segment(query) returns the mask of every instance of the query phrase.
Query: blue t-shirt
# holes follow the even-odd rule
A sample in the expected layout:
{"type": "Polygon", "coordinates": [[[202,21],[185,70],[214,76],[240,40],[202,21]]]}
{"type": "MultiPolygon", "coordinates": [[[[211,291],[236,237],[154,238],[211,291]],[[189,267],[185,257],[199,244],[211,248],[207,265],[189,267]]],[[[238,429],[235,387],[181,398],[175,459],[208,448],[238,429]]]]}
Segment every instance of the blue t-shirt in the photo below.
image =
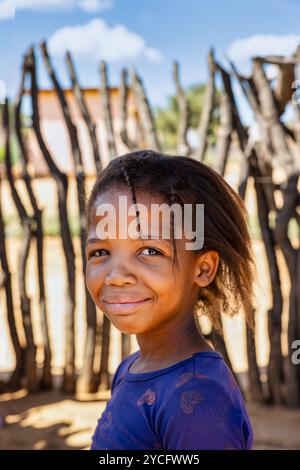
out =
{"type": "Polygon", "coordinates": [[[252,449],[253,435],[251,425],[240,390],[228,366],[219,352],[196,352],[191,357],[163,369],[144,373],[132,373],[128,371],[131,365],[140,355],[140,349],[122,360],[113,377],[111,397],[99,420],[92,438],[91,450],[145,450],[160,449],[173,450],[252,449]]]}

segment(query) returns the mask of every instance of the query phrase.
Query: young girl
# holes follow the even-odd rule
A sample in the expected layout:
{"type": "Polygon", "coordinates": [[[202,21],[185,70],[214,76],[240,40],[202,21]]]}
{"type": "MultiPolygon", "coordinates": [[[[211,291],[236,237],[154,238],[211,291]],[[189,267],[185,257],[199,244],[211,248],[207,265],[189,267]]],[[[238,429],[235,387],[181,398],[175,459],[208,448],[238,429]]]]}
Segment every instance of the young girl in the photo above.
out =
{"type": "Polygon", "coordinates": [[[252,326],[252,261],[250,240],[246,222],[246,213],[242,200],[217,173],[202,163],[187,157],[162,155],[152,151],[142,150],[116,158],[99,174],[87,205],[88,238],[86,245],[87,266],[86,283],[94,302],[122,333],[135,334],[140,349],[124,358],[113,375],[111,396],[94,432],[91,449],[120,450],[171,449],[175,450],[228,449],[251,449],[253,436],[251,425],[239,388],[221,354],[213,349],[201,334],[196,319],[197,314],[207,314],[216,330],[220,328],[222,312],[231,316],[243,308],[248,324],[252,326]],[[152,231],[143,234],[140,227],[150,227],[150,222],[145,220],[145,211],[137,210],[140,203],[150,210],[153,204],[169,204],[191,205],[204,204],[204,241],[200,249],[186,249],[187,236],[174,237],[174,215],[170,223],[170,238],[163,237],[159,226],[159,236],[152,236],[152,231]],[[127,236],[119,236],[120,196],[126,197],[136,210],[133,217],[137,223],[138,236],[129,236],[129,221],[127,236]],[[115,209],[117,229],[116,236],[104,234],[104,214],[98,207],[111,207],[115,209]]]}

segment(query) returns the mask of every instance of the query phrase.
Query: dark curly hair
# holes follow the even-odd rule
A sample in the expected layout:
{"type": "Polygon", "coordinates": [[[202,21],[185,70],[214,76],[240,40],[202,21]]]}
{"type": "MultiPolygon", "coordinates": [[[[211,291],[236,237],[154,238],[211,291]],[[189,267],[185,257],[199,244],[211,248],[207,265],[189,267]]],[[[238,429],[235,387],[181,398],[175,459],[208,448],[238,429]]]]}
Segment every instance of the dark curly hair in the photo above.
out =
{"type": "MultiPolygon", "coordinates": [[[[105,169],[100,172],[92,189],[86,208],[87,227],[89,230],[91,208],[98,195],[112,188],[129,187],[133,204],[137,204],[135,192],[140,191],[161,196],[166,203],[192,204],[193,208],[198,204],[204,204],[204,244],[200,251],[216,250],[219,254],[220,259],[218,270],[213,282],[208,286],[199,290],[198,302],[195,307],[200,313],[208,316],[216,330],[221,331],[221,314],[234,315],[243,307],[248,325],[253,331],[253,310],[252,306],[254,265],[250,237],[247,225],[247,213],[242,199],[227,183],[221,176],[208,166],[190,157],[164,155],[150,150],[141,150],[120,156],[112,160],[105,169]]],[[[174,254],[174,261],[176,264],[176,246],[174,238],[174,216],[171,220],[171,232],[173,240],[174,254]]]]}

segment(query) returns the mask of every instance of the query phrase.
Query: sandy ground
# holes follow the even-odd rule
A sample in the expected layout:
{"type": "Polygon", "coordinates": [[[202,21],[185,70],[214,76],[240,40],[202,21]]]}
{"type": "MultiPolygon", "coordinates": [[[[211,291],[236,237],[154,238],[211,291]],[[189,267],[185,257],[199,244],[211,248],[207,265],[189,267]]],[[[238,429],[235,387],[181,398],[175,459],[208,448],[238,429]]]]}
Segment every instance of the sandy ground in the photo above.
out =
{"type": "MultiPolygon", "coordinates": [[[[46,449],[50,450],[59,449],[89,449],[92,433],[109,397],[104,394],[96,400],[88,401],[80,401],[57,392],[47,392],[29,396],[23,390],[14,394],[1,396],[0,405],[0,416],[6,415],[6,425],[0,428],[0,449],[46,449]]],[[[300,410],[295,411],[282,408],[253,405],[249,404],[248,408],[254,431],[254,449],[300,449],[300,410]]]]}

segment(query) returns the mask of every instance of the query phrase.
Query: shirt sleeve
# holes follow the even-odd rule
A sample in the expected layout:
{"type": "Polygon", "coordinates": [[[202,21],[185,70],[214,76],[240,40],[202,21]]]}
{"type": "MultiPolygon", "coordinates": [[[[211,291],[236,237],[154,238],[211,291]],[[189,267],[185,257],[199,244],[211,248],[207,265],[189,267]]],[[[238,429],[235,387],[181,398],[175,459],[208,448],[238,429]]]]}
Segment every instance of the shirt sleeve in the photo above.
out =
{"type": "Polygon", "coordinates": [[[252,430],[246,411],[241,407],[233,404],[231,394],[220,384],[211,380],[193,378],[185,384],[172,391],[161,410],[158,422],[158,427],[161,441],[164,449],[171,450],[203,450],[250,449],[252,445],[252,430]]]}

